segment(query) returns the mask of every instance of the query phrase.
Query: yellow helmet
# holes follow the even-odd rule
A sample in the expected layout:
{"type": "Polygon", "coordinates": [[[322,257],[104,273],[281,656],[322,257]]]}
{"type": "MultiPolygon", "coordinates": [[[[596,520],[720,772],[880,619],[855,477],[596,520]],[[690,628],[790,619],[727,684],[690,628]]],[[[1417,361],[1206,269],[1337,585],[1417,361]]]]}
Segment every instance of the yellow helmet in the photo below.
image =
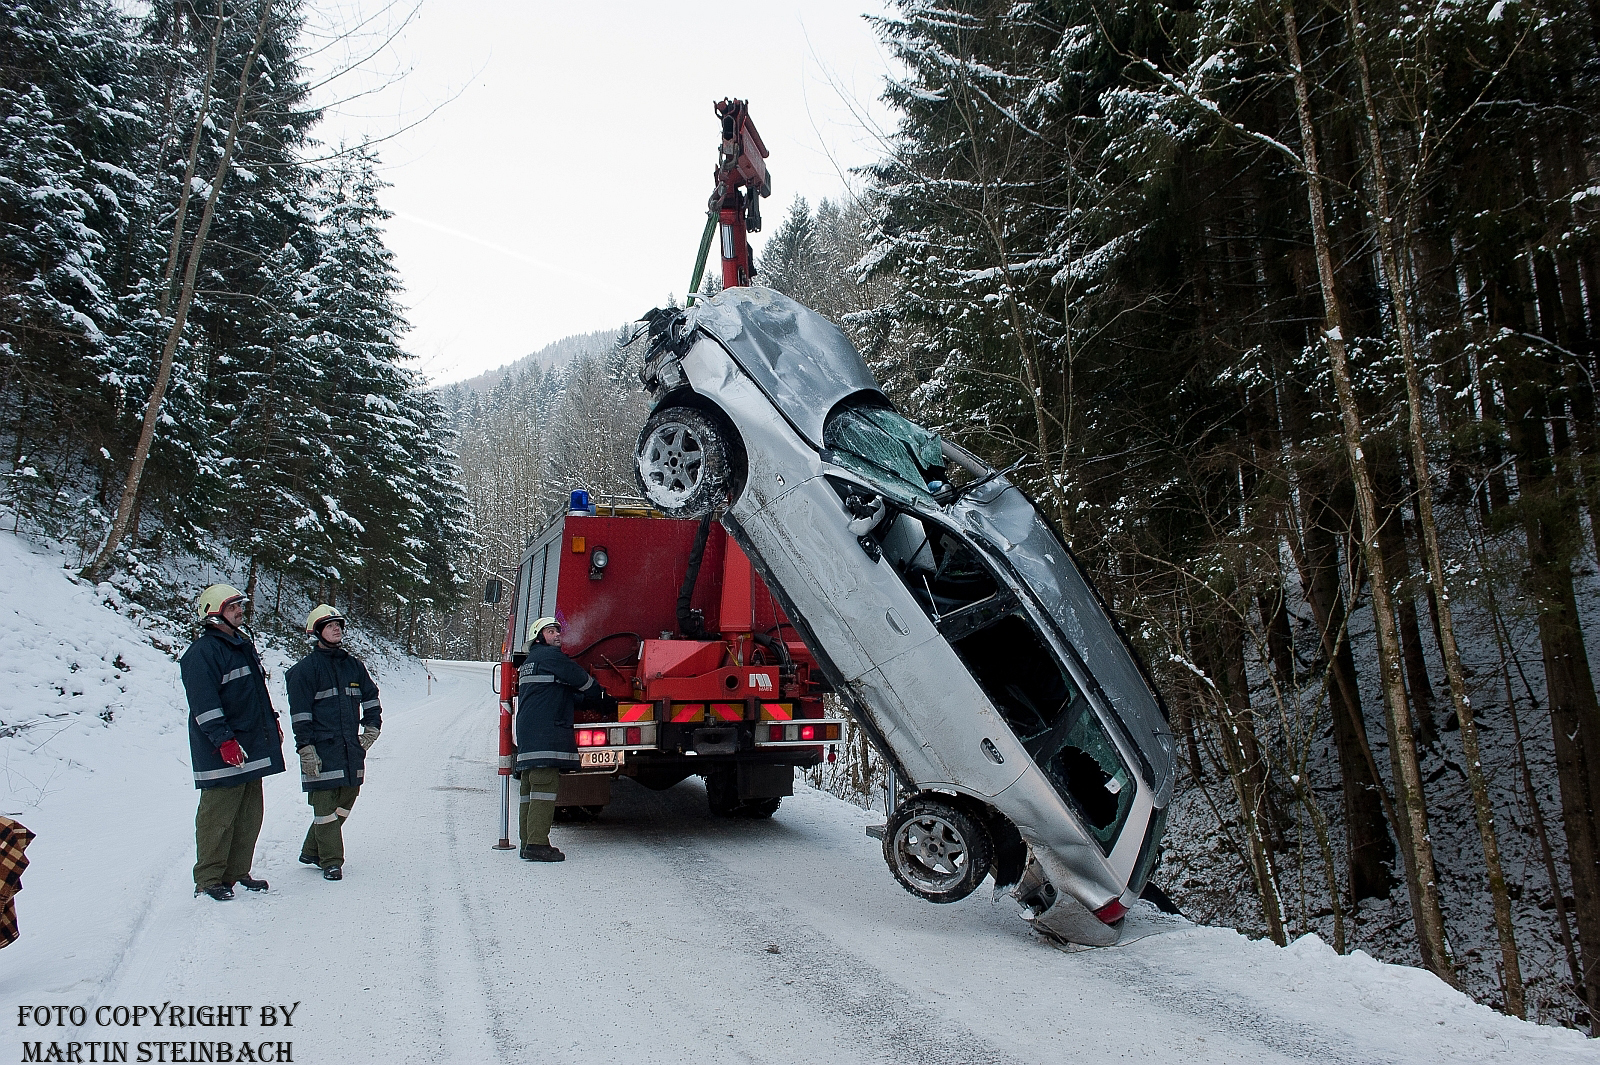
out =
{"type": "Polygon", "coordinates": [[[224,607],[235,603],[242,605],[249,602],[248,597],[234,587],[224,584],[215,584],[206,588],[201,594],[196,604],[197,617],[203,621],[220,616],[224,607]]]}
{"type": "Polygon", "coordinates": [[[561,624],[555,617],[542,617],[530,624],[526,632],[525,645],[531,645],[544,629],[551,626],[561,628],[561,624]]]}
{"type": "Polygon", "coordinates": [[[308,616],[306,622],[306,633],[320,636],[321,627],[330,621],[337,621],[343,626],[346,618],[330,604],[319,604],[308,616]]]}

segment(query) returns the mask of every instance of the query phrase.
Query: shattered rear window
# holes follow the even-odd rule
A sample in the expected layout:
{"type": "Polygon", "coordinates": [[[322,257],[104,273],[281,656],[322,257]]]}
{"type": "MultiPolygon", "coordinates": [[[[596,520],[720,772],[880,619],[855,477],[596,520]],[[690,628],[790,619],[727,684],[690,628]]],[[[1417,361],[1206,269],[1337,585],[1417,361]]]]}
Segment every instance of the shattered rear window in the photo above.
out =
{"type": "Polygon", "coordinates": [[[944,480],[944,458],[938,435],[924,429],[890,409],[858,406],[841,408],[830,417],[824,429],[824,444],[834,453],[831,457],[835,464],[851,470],[895,495],[903,497],[908,490],[918,499],[930,501],[929,481],[944,480]]]}
{"type": "Polygon", "coordinates": [[[1080,688],[1067,671],[1061,668],[1026,614],[1018,610],[987,627],[951,644],[1030,756],[1063,799],[1076,811],[1105,854],[1110,854],[1128,818],[1137,789],[1133,777],[1080,688]]]}

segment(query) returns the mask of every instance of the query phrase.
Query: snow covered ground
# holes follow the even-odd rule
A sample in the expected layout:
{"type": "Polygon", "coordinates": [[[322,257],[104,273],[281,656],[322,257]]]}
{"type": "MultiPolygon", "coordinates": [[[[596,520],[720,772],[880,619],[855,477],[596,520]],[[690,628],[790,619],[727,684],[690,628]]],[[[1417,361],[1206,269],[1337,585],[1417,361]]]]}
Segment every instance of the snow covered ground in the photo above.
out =
{"type": "MultiPolygon", "coordinates": [[[[802,790],[769,821],[711,819],[697,781],[657,794],[623,781],[600,822],[555,829],[567,863],[537,866],[490,848],[499,835],[493,701],[484,664],[382,664],[385,727],[347,831],[346,880],[330,884],[294,859],[311,815],[290,774],[267,780],[267,814],[254,868],[273,888],[221,904],[191,895],[193,793],[176,666],[115,596],[69,581],[52,556],[0,535],[0,808],[38,833],[18,904],[23,937],[0,956],[0,1062],[21,1061],[33,1042],[126,1041],[130,1060],[157,1041],[292,1042],[294,1062],[985,1062],[1487,1062],[1600,1061],[1600,1048],[1573,1032],[1508,1019],[1472,1002],[1425,972],[1335,953],[1313,936],[1284,949],[1139,909],[1117,948],[1065,950],[1033,935],[1008,897],[933,907],[894,884],[865,829],[877,816],[816,791],[802,790]],[[96,1026],[97,1007],[249,1005],[249,1027],[96,1026]],[[18,1006],[85,1006],[86,1025],[19,1026],[18,1006]],[[258,1028],[261,1007],[295,1005],[292,1027],[258,1028]]],[[[280,709],[282,656],[270,658],[280,709]]]]}

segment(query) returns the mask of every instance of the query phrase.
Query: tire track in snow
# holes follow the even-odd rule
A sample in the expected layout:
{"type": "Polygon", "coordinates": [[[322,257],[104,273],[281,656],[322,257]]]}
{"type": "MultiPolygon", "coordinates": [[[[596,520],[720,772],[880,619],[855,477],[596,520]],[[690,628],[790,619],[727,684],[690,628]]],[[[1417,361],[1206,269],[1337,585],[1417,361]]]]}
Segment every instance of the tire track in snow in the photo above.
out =
{"type": "MultiPolygon", "coordinates": [[[[732,920],[728,948],[776,971],[772,983],[782,985],[845,1027],[854,1050],[867,1050],[869,1059],[899,1065],[1021,1065],[1020,1061],[964,1026],[922,1004],[887,973],[852,955],[811,945],[832,942],[790,909],[758,910],[744,902],[751,887],[742,876],[701,856],[707,850],[696,837],[671,831],[669,823],[684,820],[684,796],[676,793],[650,793],[639,787],[637,801],[646,810],[653,831],[651,843],[660,848],[662,861],[700,897],[721,899],[722,915],[732,920]]],[[[737,822],[717,826],[712,838],[726,838],[737,822]]]]}
{"type": "Polygon", "coordinates": [[[1349,1035],[1267,1013],[1253,1004],[1197,985],[1175,982],[1170,974],[1130,951],[1117,947],[1078,950],[1056,947],[1064,953],[1081,958],[1096,969],[1098,975],[1123,983],[1143,997],[1214,1028],[1220,1026],[1229,1036],[1246,1038],[1265,1048],[1288,1057],[1330,1065],[1397,1065],[1405,1059],[1345,1052],[1340,1045],[1349,1042],[1349,1035]]]}
{"type": "MultiPolygon", "coordinates": [[[[500,968],[500,949],[496,922],[481,904],[483,883],[468,883],[468,869],[476,871],[479,863],[469,861],[464,851],[464,839],[479,845],[481,809],[465,810],[467,796],[481,791],[477,786],[464,783],[464,774],[470,765],[486,775],[493,774],[496,767],[470,755],[483,753],[485,708],[462,699],[463,708],[447,726],[454,735],[452,755],[445,768],[440,786],[444,801],[444,841],[450,878],[449,890],[459,909],[459,924],[472,956],[472,975],[480,991],[480,1007],[487,1019],[487,1034],[492,1041],[498,1062],[504,1065],[527,1060],[531,1049],[514,1038],[510,1015],[496,990],[503,981],[496,978],[500,968]]],[[[489,777],[498,784],[498,776],[489,777]]]]}

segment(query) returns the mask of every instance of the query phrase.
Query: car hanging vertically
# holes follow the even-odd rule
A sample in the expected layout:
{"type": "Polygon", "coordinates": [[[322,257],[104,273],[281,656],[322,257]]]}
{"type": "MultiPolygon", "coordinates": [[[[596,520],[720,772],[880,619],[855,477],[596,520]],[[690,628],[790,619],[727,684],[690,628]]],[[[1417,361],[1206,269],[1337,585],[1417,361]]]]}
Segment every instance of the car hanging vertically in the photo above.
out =
{"type": "Polygon", "coordinates": [[[891,808],[882,845],[889,868],[905,889],[935,903],[963,899],[989,874],[1013,892],[1036,927],[1075,943],[1112,944],[1155,863],[1174,780],[1174,740],[1159,696],[1061,538],[1008,476],[898,414],[844,333],[820,315],[770,289],[737,287],[687,309],[647,314],[651,339],[641,377],[656,402],[636,446],[639,485],[651,502],[676,517],[716,514],[781,602],[835,689],[892,767],[891,808]]]}

